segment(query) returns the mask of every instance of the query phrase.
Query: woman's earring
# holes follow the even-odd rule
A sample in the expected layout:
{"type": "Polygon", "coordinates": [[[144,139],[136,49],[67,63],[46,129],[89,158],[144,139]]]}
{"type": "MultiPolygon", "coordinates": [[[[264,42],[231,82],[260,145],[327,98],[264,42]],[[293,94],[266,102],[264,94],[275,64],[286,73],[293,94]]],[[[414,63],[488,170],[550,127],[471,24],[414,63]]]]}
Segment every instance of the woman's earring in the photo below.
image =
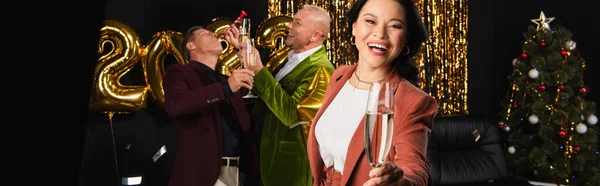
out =
{"type": "Polygon", "coordinates": [[[406,53],[404,54],[408,55],[410,53],[410,49],[409,46],[406,46],[406,53]]]}
{"type": "Polygon", "coordinates": [[[352,36],[350,39],[350,43],[351,45],[355,45],[355,36],[352,36]]]}

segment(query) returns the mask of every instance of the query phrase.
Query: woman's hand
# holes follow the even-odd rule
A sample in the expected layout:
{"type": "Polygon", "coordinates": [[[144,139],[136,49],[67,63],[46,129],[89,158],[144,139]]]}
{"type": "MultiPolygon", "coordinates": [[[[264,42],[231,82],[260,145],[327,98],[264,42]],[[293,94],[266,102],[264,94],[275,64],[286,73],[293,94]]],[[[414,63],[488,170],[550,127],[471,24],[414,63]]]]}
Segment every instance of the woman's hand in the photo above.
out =
{"type": "Polygon", "coordinates": [[[381,166],[376,168],[372,169],[369,174],[370,178],[364,185],[367,186],[373,186],[394,185],[399,185],[399,183],[404,174],[403,170],[395,165],[392,161],[388,161],[381,166]]]}

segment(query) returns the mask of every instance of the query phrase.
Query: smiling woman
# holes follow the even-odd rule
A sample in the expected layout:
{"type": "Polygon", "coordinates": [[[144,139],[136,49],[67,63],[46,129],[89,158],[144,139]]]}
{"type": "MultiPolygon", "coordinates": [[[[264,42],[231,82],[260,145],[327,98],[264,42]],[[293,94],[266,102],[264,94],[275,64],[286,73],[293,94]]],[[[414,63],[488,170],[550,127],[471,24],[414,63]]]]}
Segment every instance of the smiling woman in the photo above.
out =
{"type": "Polygon", "coordinates": [[[432,121],[437,112],[437,105],[435,99],[415,86],[418,72],[411,58],[416,55],[427,34],[424,28],[419,11],[411,0],[357,0],[348,13],[348,39],[352,45],[352,49],[347,55],[358,58],[354,65],[341,65],[331,74],[331,81],[320,109],[314,118],[309,135],[308,149],[311,168],[316,185],[383,185],[387,184],[398,185],[427,185],[430,178],[428,162],[426,158],[427,139],[432,125],[432,121]],[[376,82],[388,82],[394,85],[392,89],[394,108],[392,112],[392,146],[384,164],[373,169],[365,159],[364,146],[365,107],[353,107],[350,103],[357,102],[366,104],[368,97],[368,89],[376,82]],[[346,108],[358,108],[350,111],[346,108]]]}

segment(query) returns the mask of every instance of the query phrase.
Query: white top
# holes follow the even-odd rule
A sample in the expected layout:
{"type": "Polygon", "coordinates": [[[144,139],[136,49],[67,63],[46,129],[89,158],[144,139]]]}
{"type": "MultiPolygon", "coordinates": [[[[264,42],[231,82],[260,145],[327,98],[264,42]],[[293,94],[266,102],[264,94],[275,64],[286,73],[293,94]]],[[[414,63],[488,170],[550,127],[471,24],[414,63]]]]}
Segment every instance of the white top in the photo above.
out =
{"type": "Polygon", "coordinates": [[[320,46],[308,50],[301,53],[295,54],[293,50],[288,53],[288,61],[280,70],[276,75],[275,77],[276,81],[280,81],[284,77],[302,61],[315,52],[322,47],[322,45],[318,45],[320,46]]]}
{"type": "Polygon", "coordinates": [[[315,131],[316,139],[319,145],[319,150],[325,166],[329,167],[333,165],[335,170],[341,173],[343,172],[346,157],[349,144],[355,132],[366,112],[366,107],[369,91],[357,89],[348,82],[345,83],[345,84],[336,97],[335,97],[319,119],[316,125],[315,131]]]}

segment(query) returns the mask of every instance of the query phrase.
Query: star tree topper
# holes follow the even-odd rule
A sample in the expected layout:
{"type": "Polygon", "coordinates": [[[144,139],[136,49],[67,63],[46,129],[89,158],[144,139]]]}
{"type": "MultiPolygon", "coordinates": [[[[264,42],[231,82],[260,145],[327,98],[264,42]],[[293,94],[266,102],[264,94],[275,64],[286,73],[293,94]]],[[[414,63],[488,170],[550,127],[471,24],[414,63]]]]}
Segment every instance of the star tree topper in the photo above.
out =
{"type": "Polygon", "coordinates": [[[539,31],[541,29],[551,30],[549,23],[554,20],[554,17],[546,18],[546,17],[543,12],[542,10],[538,19],[531,19],[531,21],[537,25],[536,31],[537,30],[539,31]]]}

